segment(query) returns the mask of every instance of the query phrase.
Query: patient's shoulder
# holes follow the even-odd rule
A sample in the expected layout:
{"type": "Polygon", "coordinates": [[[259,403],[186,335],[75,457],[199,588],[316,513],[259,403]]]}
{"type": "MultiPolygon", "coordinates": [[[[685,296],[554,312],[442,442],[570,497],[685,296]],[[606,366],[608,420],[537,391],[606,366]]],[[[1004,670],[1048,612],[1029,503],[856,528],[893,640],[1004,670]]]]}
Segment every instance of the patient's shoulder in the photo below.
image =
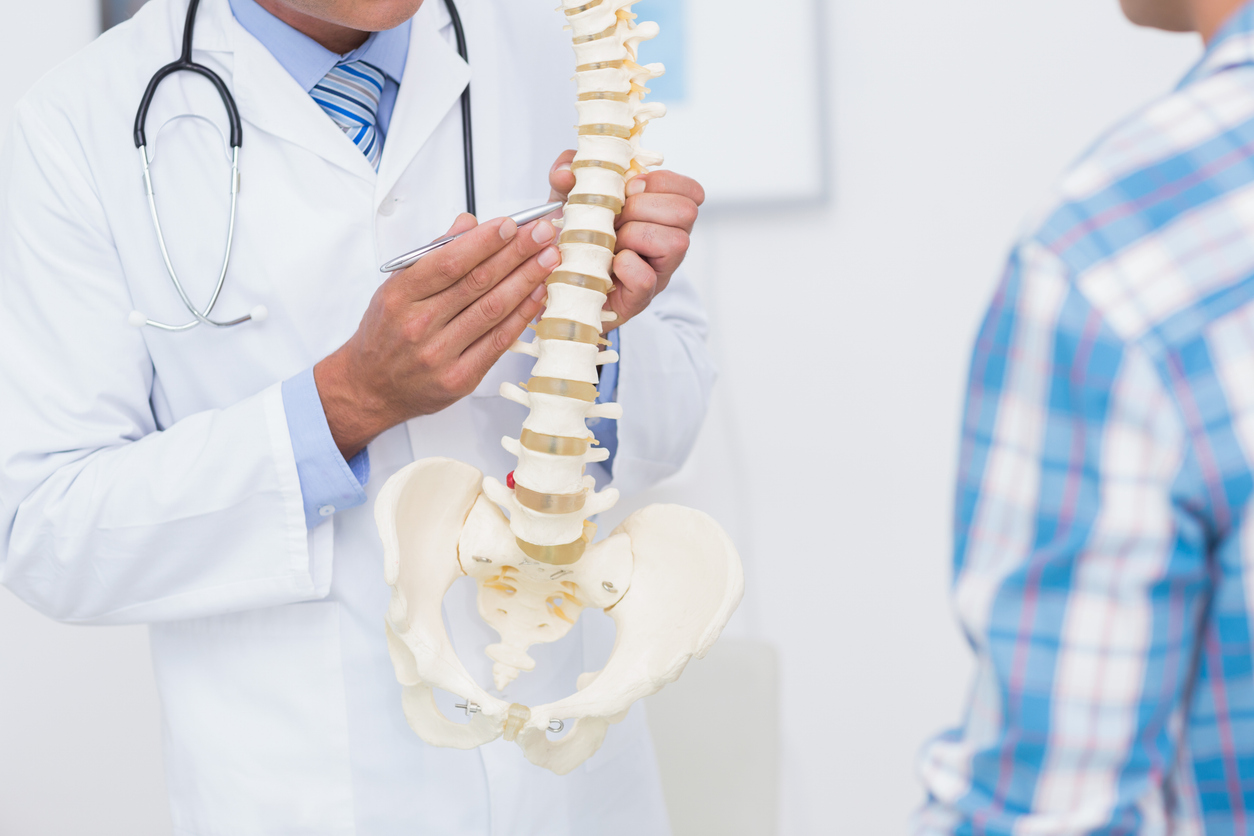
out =
{"type": "Polygon", "coordinates": [[[1135,336],[1197,306],[1203,300],[1241,290],[1254,272],[1254,162],[1254,66],[1240,66],[1190,83],[1138,111],[1105,134],[1063,177],[1048,211],[1029,237],[1056,256],[1091,302],[1128,326],[1126,336],[1135,336]]]}
{"type": "Polygon", "coordinates": [[[1251,169],[1251,142],[1254,138],[1254,64],[1229,69],[1185,86],[1145,106],[1110,129],[1067,172],[1060,183],[1061,200],[1084,200],[1122,183],[1130,189],[1147,173],[1170,180],[1187,172],[1207,179],[1220,174],[1217,163],[1228,173],[1234,168],[1248,175],[1251,169]]]}

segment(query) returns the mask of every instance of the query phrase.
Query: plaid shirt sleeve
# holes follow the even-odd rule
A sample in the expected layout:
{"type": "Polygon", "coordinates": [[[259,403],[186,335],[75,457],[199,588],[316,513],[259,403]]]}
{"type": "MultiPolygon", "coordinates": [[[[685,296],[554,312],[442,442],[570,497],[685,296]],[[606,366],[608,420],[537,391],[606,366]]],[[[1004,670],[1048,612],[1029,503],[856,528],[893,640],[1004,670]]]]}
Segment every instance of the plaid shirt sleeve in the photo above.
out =
{"type": "Polygon", "coordinates": [[[965,723],[926,745],[919,766],[929,799],[913,820],[914,834],[1122,834],[1161,832],[1166,780],[1176,760],[1196,645],[1208,598],[1207,529],[1192,509],[1198,470],[1180,407],[1160,367],[1141,347],[1121,341],[1054,252],[1032,240],[1017,249],[979,332],[970,373],[955,506],[955,609],[978,662],[965,723]]]}

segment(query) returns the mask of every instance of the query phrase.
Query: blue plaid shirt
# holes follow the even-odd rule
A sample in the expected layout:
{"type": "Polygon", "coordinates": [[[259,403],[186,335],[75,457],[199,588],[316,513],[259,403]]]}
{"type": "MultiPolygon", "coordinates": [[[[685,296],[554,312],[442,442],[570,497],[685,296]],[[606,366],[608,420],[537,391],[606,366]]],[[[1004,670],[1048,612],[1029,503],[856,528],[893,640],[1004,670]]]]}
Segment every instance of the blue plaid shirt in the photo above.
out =
{"type": "Polygon", "coordinates": [[[1254,4],[1246,4],[1215,38],[1201,61],[1176,91],[1116,128],[1064,177],[1054,210],[1017,246],[979,333],[970,374],[955,507],[955,608],[978,661],[963,727],[940,735],[923,749],[919,767],[929,798],[912,823],[915,834],[1245,834],[1254,832],[1254,4]]]}

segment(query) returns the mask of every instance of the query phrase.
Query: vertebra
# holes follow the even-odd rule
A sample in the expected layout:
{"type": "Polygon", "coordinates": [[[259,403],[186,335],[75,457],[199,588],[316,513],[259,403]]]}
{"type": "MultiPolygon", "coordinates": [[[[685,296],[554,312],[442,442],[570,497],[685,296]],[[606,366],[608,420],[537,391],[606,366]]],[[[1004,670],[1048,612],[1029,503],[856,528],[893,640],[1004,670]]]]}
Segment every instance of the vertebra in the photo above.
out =
{"type": "Polygon", "coordinates": [[[374,509],[384,547],[386,580],[393,589],[387,619],[388,646],[403,693],[403,710],[412,729],[430,744],[469,749],[500,737],[519,743],[529,761],[564,775],[596,752],[611,724],[621,721],[632,704],[677,678],[690,658],[704,656],[735,609],[743,593],[743,573],[733,544],[712,519],[694,510],[657,504],[633,513],[610,537],[592,544],[596,526],[587,519],[613,506],[619,494],[613,488],[596,492],[584,465],[609,458],[585,423],[587,418],[618,418],[623,410],[615,403],[596,404],[599,365],[619,360],[613,351],[603,351],[602,323],[615,319],[602,311],[613,285],[611,270],[616,242],[614,222],[625,202],[625,183],[662,159],[638,146],[646,122],[665,113],[662,105],[641,103],[647,81],[663,73],[661,65],[638,66],[635,45],[658,34],[656,23],[633,24],[629,0],[565,0],[578,66],[578,152],[571,166],[577,181],[566,206],[559,243],[563,262],[548,281],[548,301],[532,342],[516,342],[512,349],[537,358],[530,380],[520,386],[503,384],[501,395],[531,408],[519,437],[502,439],[519,464],[504,485],[463,463],[434,457],[413,463],[388,479],[374,509]],[[575,695],[533,708],[491,695],[471,677],[453,651],[441,618],[441,601],[454,580],[467,574],[477,580],[479,615],[501,635],[501,641],[486,647],[498,692],[535,664],[526,649],[565,637],[585,607],[604,609],[618,628],[615,647],[603,670],[580,675],[575,695]],[[470,722],[454,723],[441,713],[432,696],[437,687],[456,695],[470,722]],[[574,723],[561,740],[548,739],[568,721],[574,723]]]}
{"type": "Polygon", "coordinates": [[[521,386],[503,384],[501,395],[531,408],[520,439],[504,438],[504,447],[519,458],[512,490],[491,477],[484,482],[485,493],[509,512],[510,526],[523,552],[544,563],[568,563],[578,559],[596,532],[585,520],[612,507],[619,496],[613,488],[596,493],[584,465],[607,459],[607,451],[590,446],[597,442],[585,423],[587,417],[618,419],[622,410],[615,404],[596,404],[599,365],[618,361],[616,352],[601,350],[603,321],[613,321],[602,309],[613,286],[611,269],[616,242],[615,219],[624,206],[626,182],[663,158],[639,148],[639,137],[648,120],[664,115],[664,105],[641,103],[647,81],[662,74],[662,65],[637,65],[636,45],[658,34],[657,23],[634,24],[629,0],[605,0],[581,4],[567,0],[565,10],[572,32],[577,65],[578,150],[571,167],[577,181],[565,207],[559,244],[563,264],[549,279],[547,306],[531,342],[517,342],[512,350],[537,357],[531,380],[521,386]]]}

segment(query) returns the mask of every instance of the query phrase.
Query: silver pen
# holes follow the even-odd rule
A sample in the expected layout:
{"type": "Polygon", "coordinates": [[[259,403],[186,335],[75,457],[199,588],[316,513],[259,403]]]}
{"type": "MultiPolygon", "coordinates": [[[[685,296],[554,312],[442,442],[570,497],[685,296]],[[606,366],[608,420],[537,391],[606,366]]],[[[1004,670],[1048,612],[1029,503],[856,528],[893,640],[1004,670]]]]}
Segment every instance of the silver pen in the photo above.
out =
{"type": "MultiPolygon", "coordinates": [[[[385,263],[379,268],[381,272],[388,273],[407,268],[428,254],[456,240],[467,232],[463,232],[455,235],[445,237],[399,256],[385,263]]],[[[507,216],[519,226],[538,219],[564,206],[564,201],[555,201],[507,216]]]]}

